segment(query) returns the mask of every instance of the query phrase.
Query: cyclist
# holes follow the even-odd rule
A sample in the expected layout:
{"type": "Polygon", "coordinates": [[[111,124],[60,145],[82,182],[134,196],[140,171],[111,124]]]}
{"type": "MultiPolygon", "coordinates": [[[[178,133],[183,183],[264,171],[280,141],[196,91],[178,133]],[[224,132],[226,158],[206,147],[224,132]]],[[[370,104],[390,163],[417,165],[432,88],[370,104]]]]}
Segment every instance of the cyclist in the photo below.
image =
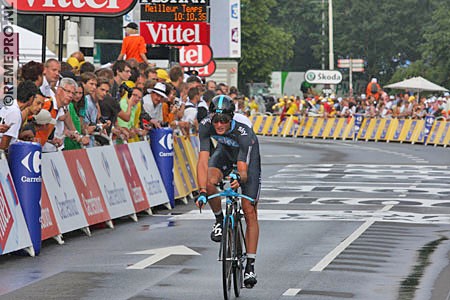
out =
{"type": "MultiPolygon", "coordinates": [[[[258,139],[252,129],[252,125],[248,118],[240,114],[234,114],[235,107],[231,98],[225,95],[214,96],[209,109],[211,113],[199,123],[200,150],[197,168],[197,176],[200,193],[196,203],[198,207],[201,202],[206,203],[207,196],[218,192],[217,185],[222,179],[233,171],[233,165],[237,165],[237,173],[234,173],[236,179],[231,181],[231,186],[234,190],[241,186],[242,193],[255,200],[255,205],[248,201],[241,201],[247,226],[245,235],[247,250],[247,262],[244,275],[244,283],[247,288],[252,288],[257,283],[254,266],[259,235],[259,227],[257,217],[257,208],[256,204],[259,197],[261,178],[260,156],[258,139]],[[217,141],[217,148],[210,154],[211,137],[217,141]]],[[[216,219],[211,235],[211,239],[216,242],[221,242],[224,215],[222,209],[220,197],[208,200],[216,219]]]]}

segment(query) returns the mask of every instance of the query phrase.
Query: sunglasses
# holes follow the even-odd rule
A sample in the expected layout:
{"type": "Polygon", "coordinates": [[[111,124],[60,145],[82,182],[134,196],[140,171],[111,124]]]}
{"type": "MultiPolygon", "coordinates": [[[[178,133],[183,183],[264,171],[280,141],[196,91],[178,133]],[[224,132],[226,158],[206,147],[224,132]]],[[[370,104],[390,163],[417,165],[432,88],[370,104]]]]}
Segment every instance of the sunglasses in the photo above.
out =
{"type": "Polygon", "coordinates": [[[230,115],[224,114],[215,114],[212,119],[212,122],[215,123],[219,123],[226,124],[230,122],[232,118],[230,115]]]}

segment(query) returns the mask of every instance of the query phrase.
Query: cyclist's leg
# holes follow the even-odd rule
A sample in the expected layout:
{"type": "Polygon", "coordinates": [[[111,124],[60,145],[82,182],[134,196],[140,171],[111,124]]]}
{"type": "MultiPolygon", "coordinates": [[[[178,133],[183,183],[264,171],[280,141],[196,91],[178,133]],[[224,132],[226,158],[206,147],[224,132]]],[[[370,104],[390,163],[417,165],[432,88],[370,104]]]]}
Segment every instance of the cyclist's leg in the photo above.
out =
{"type": "MultiPolygon", "coordinates": [[[[226,151],[219,145],[215,150],[208,163],[208,171],[207,192],[209,196],[218,192],[217,185],[223,178],[225,172],[229,169],[232,164],[226,151]]],[[[208,202],[215,216],[216,220],[211,233],[211,239],[216,242],[220,242],[222,237],[222,233],[223,221],[224,215],[223,214],[220,197],[216,197],[216,198],[208,200],[208,202]]]]}
{"type": "Polygon", "coordinates": [[[246,183],[242,185],[242,193],[254,199],[256,203],[252,204],[250,201],[242,200],[242,206],[247,226],[246,229],[246,238],[245,236],[247,251],[247,264],[245,269],[244,282],[247,288],[251,288],[257,283],[255,270],[254,269],[254,265],[256,257],[259,234],[259,227],[257,213],[257,202],[259,197],[261,182],[261,173],[259,152],[256,146],[256,150],[252,153],[248,167],[248,179],[246,183]]]}

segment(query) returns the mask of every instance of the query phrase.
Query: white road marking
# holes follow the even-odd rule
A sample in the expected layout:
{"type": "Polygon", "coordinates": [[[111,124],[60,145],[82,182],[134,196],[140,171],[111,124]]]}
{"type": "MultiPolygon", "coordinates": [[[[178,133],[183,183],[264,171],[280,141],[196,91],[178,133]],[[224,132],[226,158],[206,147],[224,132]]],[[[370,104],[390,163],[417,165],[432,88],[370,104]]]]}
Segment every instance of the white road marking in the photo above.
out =
{"type": "MultiPolygon", "coordinates": [[[[358,222],[365,221],[369,218],[373,218],[377,222],[407,223],[416,224],[450,224],[450,214],[425,214],[409,212],[372,210],[284,210],[271,210],[258,208],[258,220],[261,221],[342,221],[347,222],[356,221],[358,222]]],[[[170,220],[214,220],[214,215],[209,212],[200,214],[197,208],[184,214],[171,217],[170,220]]]]}
{"type": "MultiPolygon", "coordinates": [[[[335,258],[367,230],[370,226],[374,224],[376,220],[373,216],[363,224],[355,231],[349,236],[327,255],[317,264],[309,271],[320,272],[324,270],[335,258]]],[[[394,205],[387,205],[378,212],[386,212],[390,210],[394,205]]]]}
{"type": "Polygon", "coordinates": [[[200,255],[199,253],[183,245],[175,246],[155,249],[151,249],[129,253],[126,254],[141,255],[153,255],[141,261],[126,268],[129,269],[144,269],[149,266],[171,255],[200,255]]]}
{"type": "Polygon", "coordinates": [[[291,288],[287,290],[283,293],[283,296],[295,296],[302,290],[300,289],[295,288],[291,288]]]}

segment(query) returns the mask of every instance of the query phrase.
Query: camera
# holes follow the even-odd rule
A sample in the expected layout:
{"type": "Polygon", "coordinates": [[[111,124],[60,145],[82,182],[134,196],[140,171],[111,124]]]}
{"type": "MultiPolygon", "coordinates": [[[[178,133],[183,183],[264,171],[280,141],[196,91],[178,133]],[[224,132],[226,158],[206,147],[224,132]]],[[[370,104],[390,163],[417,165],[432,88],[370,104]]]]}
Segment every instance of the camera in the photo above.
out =
{"type": "Polygon", "coordinates": [[[121,96],[125,91],[128,93],[127,97],[130,98],[132,93],[133,89],[127,86],[126,83],[122,83],[119,87],[119,92],[121,96]]]}

